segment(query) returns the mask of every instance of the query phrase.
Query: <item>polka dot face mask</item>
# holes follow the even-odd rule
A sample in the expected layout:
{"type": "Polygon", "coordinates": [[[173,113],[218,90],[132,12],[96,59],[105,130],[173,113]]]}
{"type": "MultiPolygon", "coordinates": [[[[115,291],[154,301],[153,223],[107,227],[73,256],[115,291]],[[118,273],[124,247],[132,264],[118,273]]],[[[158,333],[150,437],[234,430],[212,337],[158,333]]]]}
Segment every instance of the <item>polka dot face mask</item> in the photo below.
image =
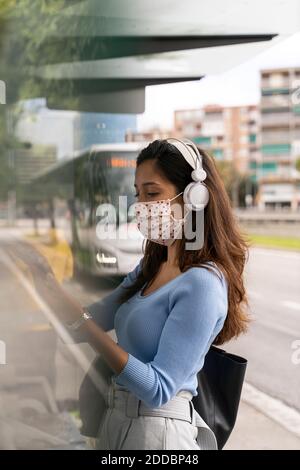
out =
{"type": "Polygon", "coordinates": [[[137,226],[141,233],[148,239],[156,243],[169,246],[178,238],[182,238],[182,228],[186,220],[187,214],[182,218],[176,220],[171,213],[171,201],[183,193],[183,191],[171,199],[146,202],[137,202],[134,206],[135,214],[137,222],[137,226]]]}

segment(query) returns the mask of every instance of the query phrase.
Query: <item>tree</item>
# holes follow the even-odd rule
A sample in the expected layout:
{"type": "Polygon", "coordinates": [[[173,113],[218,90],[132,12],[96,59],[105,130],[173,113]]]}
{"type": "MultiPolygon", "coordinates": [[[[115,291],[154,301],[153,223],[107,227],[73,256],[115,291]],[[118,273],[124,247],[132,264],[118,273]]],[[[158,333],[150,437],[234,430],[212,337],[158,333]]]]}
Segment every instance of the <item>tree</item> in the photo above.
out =
{"type": "Polygon", "coordinates": [[[231,161],[220,161],[216,160],[216,164],[229,196],[235,208],[239,205],[239,187],[241,180],[241,175],[236,169],[234,165],[231,161]]]}
{"type": "MultiPolygon", "coordinates": [[[[46,55],[41,53],[43,46],[47,42],[47,38],[55,34],[58,28],[62,28],[62,16],[58,14],[62,8],[70,5],[70,0],[54,0],[50,2],[46,0],[1,0],[0,5],[0,68],[1,74],[0,79],[6,83],[6,95],[7,105],[0,105],[0,200],[7,200],[10,191],[14,191],[19,202],[28,198],[28,191],[19,184],[15,170],[14,163],[15,151],[23,145],[15,136],[16,125],[22,113],[22,107],[18,105],[20,100],[33,97],[44,97],[48,98],[65,95],[72,99],[72,81],[43,80],[34,73],[35,68],[45,61],[45,57],[52,62],[59,62],[63,50],[50,41],[47,47],[46,55]]],[[[72,17],[69,21],[65,21],[64,32],[68,32],[67,27],[75,32],[77,26],[76,17],[72,17]]],[[[74,49],[73,54],[75,60],[78,51],[74,49]]],[[[86,42],[84,37],[82,43],[83,48],[86,42]]],[[[65,45],[71,49],[72,45],[65,45]]],[[[81,20],[79,16],[77,22],[81,20]]]]}
{"type": "Polygon", "coordinates": [[[254,198],[257,191],[257,184],[252,181],[250,175],[238,172],[233,162],[229,161],[220,161],[216,160],[216,165],[223,181],[227,192],[231,200],[234,207],[245,207],[245,198],[246,194],[250,192],[250,193],[254,198]]]}
{"type": "Polygon", "coordinates": [[[0,69],[7,86],[7,103],[14,103],[21,99],[37,97],[47,97],[47,99],[62,97],[69,99],[76,110],[77,97],[74,91],[74,82],[70,80],[42,79],[36,71],[38,67],[43,65],[64,62],[67,55],[72,61],[79,60],[91,40],[88,33],[82,35],[79,42],[65,40],[63,49],[60,42],[55,39],[63,29],[65,36],[74,37],[80,30],[82,33],[82,23],[79,15],[65,16],[60,14],[63,8],[70,6],[70,0],[2,0],[0,4],[0,69]]]}

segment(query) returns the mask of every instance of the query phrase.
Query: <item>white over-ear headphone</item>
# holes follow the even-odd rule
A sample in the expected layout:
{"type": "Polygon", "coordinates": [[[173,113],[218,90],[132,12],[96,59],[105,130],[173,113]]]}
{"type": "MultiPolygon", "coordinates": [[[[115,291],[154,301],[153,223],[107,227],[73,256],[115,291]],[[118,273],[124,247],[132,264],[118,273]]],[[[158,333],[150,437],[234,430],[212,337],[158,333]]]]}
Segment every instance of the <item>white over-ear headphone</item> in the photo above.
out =
{"type": "Polygon", "coordinates": [[[167,142],[175,146],[180,152],[193,169],[191,176],[194,181],[188,184],[183,193],[183,202],[191,209],[197,211],[202,210],[208,204],[209,198],[209,192],[206,185],[203,182],[207,175],[202,166],[202,157],[198,149],[194,143],[188,139],[181,140],[176,138],[167,138],[167,142]]]}

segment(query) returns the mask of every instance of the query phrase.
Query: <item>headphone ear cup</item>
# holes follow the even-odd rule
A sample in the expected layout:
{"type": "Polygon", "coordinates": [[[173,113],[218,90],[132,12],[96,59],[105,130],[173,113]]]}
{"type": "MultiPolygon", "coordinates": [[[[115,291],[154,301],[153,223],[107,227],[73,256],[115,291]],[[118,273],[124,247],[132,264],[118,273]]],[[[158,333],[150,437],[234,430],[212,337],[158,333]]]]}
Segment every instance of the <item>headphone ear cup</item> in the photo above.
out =
{"type": "Polygon", "coordinates": [[[202,210],[208,204],[209,198],[209,192],[205,184],[200,182],[191,182],[185,189],[183,196],[184,203],[188,205],[192,210],[202,210]]]}

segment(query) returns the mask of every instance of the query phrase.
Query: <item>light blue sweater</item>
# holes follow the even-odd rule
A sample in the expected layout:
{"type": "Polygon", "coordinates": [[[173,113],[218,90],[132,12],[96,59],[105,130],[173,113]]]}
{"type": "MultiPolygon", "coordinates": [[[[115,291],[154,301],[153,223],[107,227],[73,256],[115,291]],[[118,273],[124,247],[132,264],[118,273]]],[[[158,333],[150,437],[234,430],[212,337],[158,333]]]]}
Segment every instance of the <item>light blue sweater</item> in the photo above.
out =
{"type": "Polygon", "coordinates": [[[214,263],[210,263],[214,273],[202,267],[193,267],[146,296],[141,296],[141,290],[120,306],[117,302],[118,297],[125,287],[134,281],[141,266],[141,261],[111,293],[87,307],[95,320],[106,332],[115,328],[119,345],[129,354],[128,362],[120,373],[113,375],[113,380],[129,390],[149,407],[159,407],[167,402],[181,390],[189,390],[195,397],[197,393],[197,374],[202,368],[205,356],[212,342],[222,328],[228,311],[228,285],[224,276],[214,263]]]}

